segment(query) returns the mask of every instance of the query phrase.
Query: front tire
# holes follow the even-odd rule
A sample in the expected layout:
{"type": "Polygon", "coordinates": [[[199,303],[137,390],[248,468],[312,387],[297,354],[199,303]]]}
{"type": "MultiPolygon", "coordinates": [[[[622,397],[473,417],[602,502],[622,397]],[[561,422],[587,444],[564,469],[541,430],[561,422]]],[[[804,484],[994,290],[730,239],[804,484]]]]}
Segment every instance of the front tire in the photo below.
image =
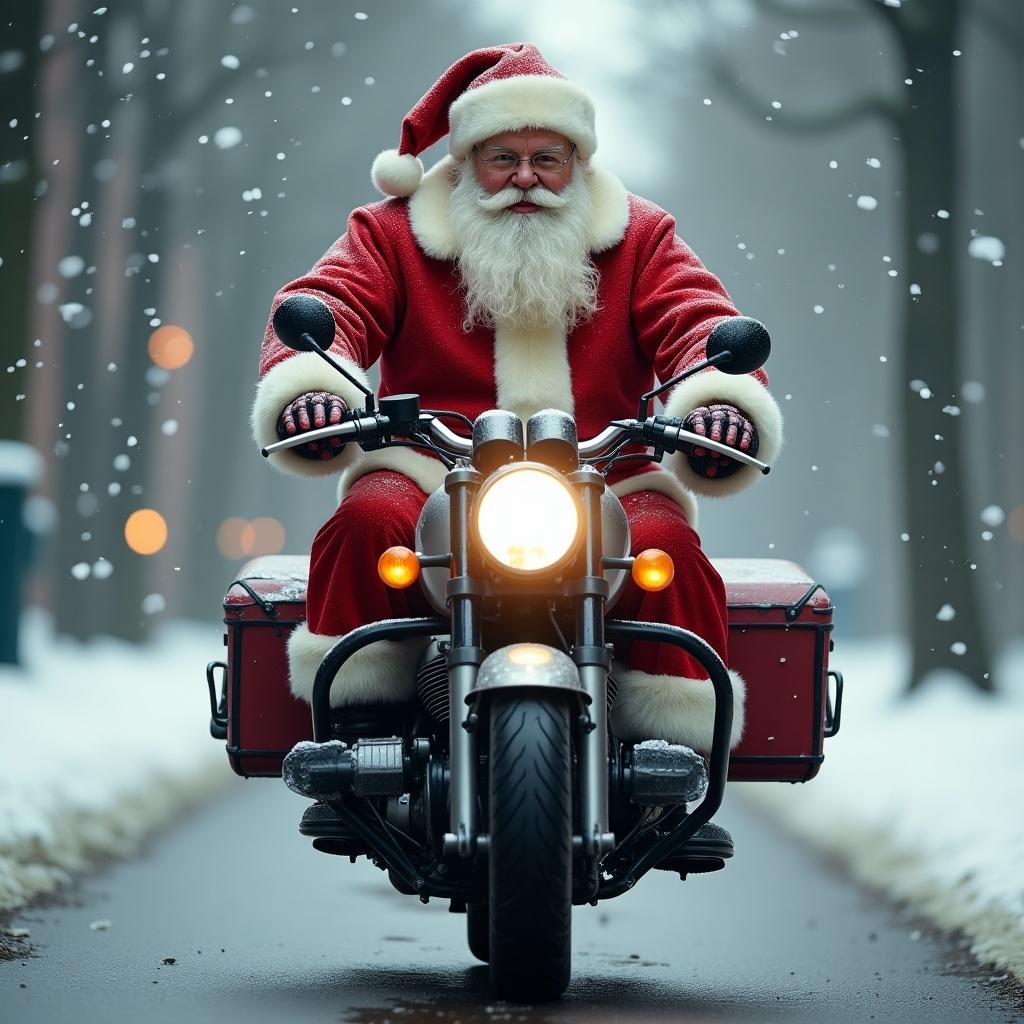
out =
{"type": "Polygon", "coordinates": [[[571,972],[572,824],[570,730],[567,700],[564,696],[506,691],[491,696],[489,771],[489,953],[491,985],[498,997],[515,1001],[555,1000],[567,988],[571,972]]]}

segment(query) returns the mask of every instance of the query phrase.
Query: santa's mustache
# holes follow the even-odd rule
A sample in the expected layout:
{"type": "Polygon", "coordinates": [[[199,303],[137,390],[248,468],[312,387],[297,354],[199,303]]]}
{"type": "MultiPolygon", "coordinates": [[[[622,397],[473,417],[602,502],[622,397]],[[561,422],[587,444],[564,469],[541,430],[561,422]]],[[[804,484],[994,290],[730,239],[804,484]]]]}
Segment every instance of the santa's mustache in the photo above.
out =
{"type": "Polygon", "coordinates": [[[540,207],[551,209],[557,209],[565,206],[568,201],[567,197],[555,193],[541,186],[535,186],[528,189],[524,189],[512,187],[506,188],[497,193],[477,196],[477,202],[482,209],[489,212],[497,212],[522,202],[528,202],[540,207]]]}

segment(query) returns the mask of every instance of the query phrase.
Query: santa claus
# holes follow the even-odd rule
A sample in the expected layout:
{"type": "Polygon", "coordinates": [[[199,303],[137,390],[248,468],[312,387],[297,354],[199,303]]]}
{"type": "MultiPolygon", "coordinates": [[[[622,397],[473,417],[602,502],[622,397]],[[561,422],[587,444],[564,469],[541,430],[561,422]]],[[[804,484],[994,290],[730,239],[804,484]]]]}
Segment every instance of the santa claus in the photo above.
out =
{"type": "MultiPolygon", "coordinates": [[[[296,292],[314,295],[329,305],[337,324],[331,353],[360,381],[379,360],[380,394],[419,393],[424,408],[453,410],[474,418],[489,408],[504,408],[525,418],[544,407],[572,413],[582,438],[594,436],[613,418],[634,416],[640,395],[704,358],[706,338],[720,319],[738,314],[724,287],[676,234],[673,216],[633,194],[593,159],[597,146],[593,102],[527,43],[478,49],[452,65],[404,119],[399,148],[378,155],[371,176],[387,200],[355,209],[346,232],[309,271],[279,291],[274,305],[296,292]],[[425,174],[418,154],[447,134],[450,154],[425,174]]],[[[376,584],[376,558],[389,545],[412,545],[415,523],[427,495],[442,483],[445,468],[433,457],[403,447],[365,453],[334,441],[300,446],[274,457],[281,469],[308,476],[341,474],[341,503],[313,541],[305,625],[294,632],[288,649],[294,694],[308,700],[319,661],[341,636],[367,621],[432,613],[419,589],[395,590],[376,584]]],[[[678,569],[671,587],[645,593],[630,582],[616,609],[617,617],[676,623],[700,634],[728,663],[724,584],[699,546],[694,495],[735,494],[760,474],[702,448],[659,464],[641,457],[623,464],[608,478],[628,514],[634,552],[654,546],[668,551],[678,569]]],[[[616,652],[618,693],[610,721],[621,739],[658,738],[710,750],[714,690],[697,662],[672,646],[638,643],[616,652]]],[[[281,344],[268,324],[252,425],[261,446],[341,419],[363,396],[312,353],[297,353],[281,344]]],[[[734,377],[709,368],[676,386],[665,408],[692,430],[771,462],[781,446],[781,415],[762,371],[734,377]]],[[[340,670],[330,694],[333,706],[406,701],[413,696],[421,645],[381,642],[359,652],[340,670]]],[[[743,727],[743,681],[735,674],[734,744],[743,727]]]]}

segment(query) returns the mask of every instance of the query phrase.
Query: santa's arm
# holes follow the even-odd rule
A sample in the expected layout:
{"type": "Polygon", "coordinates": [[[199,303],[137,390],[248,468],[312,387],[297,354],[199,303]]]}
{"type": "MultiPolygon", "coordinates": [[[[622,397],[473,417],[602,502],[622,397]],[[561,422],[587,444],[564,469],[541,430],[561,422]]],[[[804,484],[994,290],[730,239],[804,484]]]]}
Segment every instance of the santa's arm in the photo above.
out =
{"type": "MultiPolygon", "coordinates": [[[[652,362],[658,379],[665,381],[706,358],[706,338],[723,318],[740,315],[722,284],[675,233],[675,220],[666,213],[652,230],[641,253],[633,291],[633,319],[639,345],[652,362]]],[[[736,407],[753,423],[758,439],[757,458],[771,464],[782,445],[782,418],[780,409],[767,388],[768,380],[762,369],[746,375],[730,375],[713,368],[701,372],[677,385],[665,400],[665,415],[682,418],[699,407],[720,403],[736,407]]],[[[697,472],[684,452],[666,457],[665,463],[691,491],[709,496],[722,496],[743,490],[761,475],[757,469],[742,466],[730,475],[709,477],[697,472]]]]}
{"type": "MultiPolygon", "coordinates": [[[[261,447],[279,440],[277,428],[283,409],[297,397],[310,392],[326,392],[340,396],[351,410],[363,407],[363,393],[314,353],[295,351],[283,345],[273,331],[272,316],[278,305],[291,294],[310,294],[326,303],[335,318],[335,334],[330,353],[358,380],[369,387],[367,371],[378,358],[400,316],[405,297],[395,255],[382,225],[370,212],[360,209],[351,214],[347,231],[306,274],[282,288],[274,299],[260,354],[260,377],[251,417],[254,438],[261,447]]],[[[292,449],[273,455],[272,462],[281,470],[302,476],[321,476],[341,472],[355,457],[359,449],[350,444],[341,454],[330,460],[304,458],[292,449]]]]}

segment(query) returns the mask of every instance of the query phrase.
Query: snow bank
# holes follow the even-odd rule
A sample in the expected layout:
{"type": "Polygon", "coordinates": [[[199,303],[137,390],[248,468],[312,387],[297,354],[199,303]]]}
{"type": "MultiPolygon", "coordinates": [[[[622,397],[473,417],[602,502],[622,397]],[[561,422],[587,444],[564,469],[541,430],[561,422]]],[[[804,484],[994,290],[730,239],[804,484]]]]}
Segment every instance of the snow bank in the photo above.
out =
{"type": "Polygon", "coordinates": [[[152,645],[142,648],[105,638],[82,644],[53,636],[47,618],[34,612],[26,618],[23,669],[0,666],[0,912],[12,910],[40,894],[50,893],[103,858],[135,852],[142,838],[181,809],[210,792],[230,777],[223,746],[210,738],[207,726],[209,715],[203,680],[205,664],[221,650],[218,630],[176,623],[164,629],[152,645]]]}
{"type": "Polygon", "coordinates": [[[955,674],[936,675],[923,690],[905,698],[901,692],[907,665],[907,650],[896,641],[855,644],[838,640],[832,664],[844,673],[846,688],[841,733],[826,744],[826,760],[818,777],[805,786],[746,785],[733,787],[803,837],[841,859],[861,882],[910,903],[944,929],[964,932],[977,959],[1024,977],[1024,816],[1021,812],[1024,776],[1020,737],[1024,736],[1024,647],[1003,658],[995,678],[1002,691],[994,700],[970,689],[955,674]]]}

